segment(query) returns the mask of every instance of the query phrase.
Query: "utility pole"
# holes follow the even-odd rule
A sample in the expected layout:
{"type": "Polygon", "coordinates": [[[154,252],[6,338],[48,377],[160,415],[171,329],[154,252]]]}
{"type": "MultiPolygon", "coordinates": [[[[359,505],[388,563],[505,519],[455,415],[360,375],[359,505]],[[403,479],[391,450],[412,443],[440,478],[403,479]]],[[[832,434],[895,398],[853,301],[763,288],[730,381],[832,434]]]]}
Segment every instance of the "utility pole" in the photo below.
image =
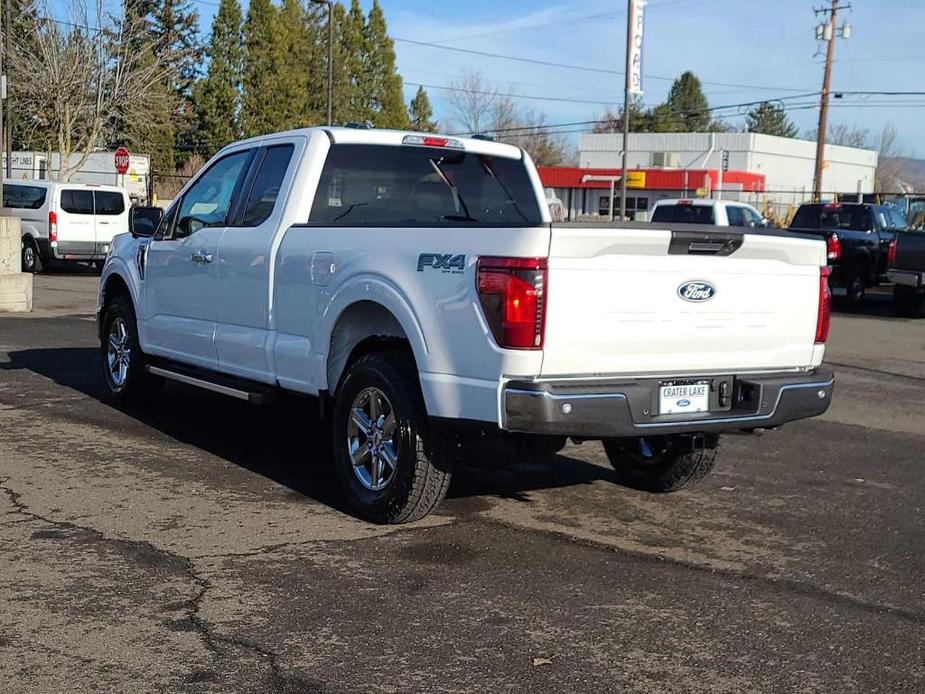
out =
{"type": "MultiPolygon", "coordinates": [[[[622,163],[620,214],[620,222],[626,219],[627,196],[627,168],[628,158],[629,116],[631,81],[631,66],[633,46],[633,16],[634,4],[633,0],[628,0],[626,46],[626,61],[623,120],[622,163]]],[[[613,218],[613,196],[610,198],[611,222],[613,218]]]]}
{"type": "MultiPolygon", "coordinates": [[[[4,104],[6,93],[6,78],[4,68],[4,42],[0,42],[0,135],[5,134],[4,123],[4,104]]],[[[3,205],[3,183],[2,176],[0,176],[0,209],[3,205]]],[[[8,26],[0,18],[0,33],[4,33],[8,30],[8,26]]]]}
{"type": "Polygon", "coordinates": [[[314,4],[327,5],[327,115],[327,126],[333,126],[333,60],[334,32],[333,15],[334,5],[333,0],[310,0],[314,4]]]}
{"type": "MultiPolygon", "coordinates": [[[[7,112],[7,117],[4,125],[3,136],[6,146],[6,174],[7,178],[12,178],[12,120],[7,112]]],[[[12,54],[11,36],[12,32],[11,9],[11,0],[6,0],[5,5],[5,15],[3,23],[6,28],[4,35],[4,46],[6,59],[9,61],[12,54]]]]}
{"type": "MultiPolygon", "coordinates": [[[[840,0],[831,0],[831,6],[827,8],[818,8],[814,10],[816,15],[822,14],[827,16],[826,22],[818,27],[816,31],[817,39],[827,40],[827,48],[820,108],[815,165],[813,188],[813,200],[817,202],[821,200],[822,190],[826,136],[831,85],[831,75],[834,56],[835,40],[837,36],[836,23],[839,10],[850,9],[851,5],[840,4],[840,0]]],[[[845,38],[850,37],[850,27],[846,26],[841,29],[841,35],[845,38]]]]}

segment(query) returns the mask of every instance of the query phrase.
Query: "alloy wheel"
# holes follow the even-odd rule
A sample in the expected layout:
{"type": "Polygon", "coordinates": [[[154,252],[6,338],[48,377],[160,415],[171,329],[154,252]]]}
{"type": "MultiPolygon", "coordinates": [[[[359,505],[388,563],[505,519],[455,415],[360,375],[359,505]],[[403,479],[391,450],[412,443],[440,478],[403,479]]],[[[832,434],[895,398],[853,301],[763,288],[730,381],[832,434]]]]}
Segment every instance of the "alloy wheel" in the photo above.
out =
{"type": "Polygon", "coordinates": [[[387,396],[379,388],[371,387],[363,390],[357,395],[349,412],[350,418],[347,425],[347,446],[354,473],[361,484],[370,491],[380,491],[386,488],[395,476],[398,464],[398,457],[396,435],[398,427],[394,410],[387,396]]]}
{"type": "Polygon", "coordinates": [[[107,363],[111,380],[115,386],[121,388],[126,382],[131,362],[131,348],[129,334],[124,320],[120,317],[116,317],[110,325],[107,347],[107,363]]]}

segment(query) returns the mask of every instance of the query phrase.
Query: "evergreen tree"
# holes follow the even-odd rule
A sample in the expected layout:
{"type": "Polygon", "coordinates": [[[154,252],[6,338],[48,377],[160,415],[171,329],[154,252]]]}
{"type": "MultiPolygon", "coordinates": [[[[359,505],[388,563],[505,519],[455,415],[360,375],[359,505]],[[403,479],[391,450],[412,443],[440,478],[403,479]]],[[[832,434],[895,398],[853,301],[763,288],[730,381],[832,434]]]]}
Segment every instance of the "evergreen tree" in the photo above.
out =
{"type": "Polygon", "coordinates": [[[281,122],[280,115],[275,109],[278,92],[277,72],[279,68],[280,24],[277,20],[278,9],[268,0],[250,0],[244,30],[244,52],[242,86],[241,128],[244,136],[249,137],[277,131],[281,122]]]}
{"type": "Polygon", "coordinates": [[[365,16],[357,0],[352,0],[349,12],[339,2],[335,7],[335,46],[334,121],[341,124],[352,122],[368,123],[372,121],[373,113],[369,106],[369,96],[372,84],[371,77],[366,71],[365,57],[366,53],[365,40],[365,16]]]}
{"type": "Polygon", "coordinates": [[[746,127],[749,132],[792,138],[796,137],[799,129],[788,119],[783,106],[765,102],[754,107],[746,116],[746,127]]]}
{"type": "Polygon", "coordinates": [[[195,85],[194,100],[196,115],[195,141],[196,150],[207,157],[222,147],[240,137],[240,92],[242,77],[243,50],[241,45],[242,11],[238,0],[221,0],[213,23],[210,44],[208,49],[209,65],[206,77],[195,85]]]}
{"type": "Polygon", "coordinates": [[[309,67],[313,58],[313,50],[312,37],[308,31],[308,15],[299,0],[284,0],[277,16],[278,27],[276,33],[276,57],[278,64],[275,74],[276,90],[275,106],[279,115],[279,129],[291,129],[317,123],[319,114],[311,112],[309,104],[309,67]]]}
{"type": "Polygon", "coordinates": [[[666,103],[667,111],[664,115],[670,117],[671,130],[679,132],[702,132],[708,130],[711,125],[708,101],[702,90],[700,81],[692,72],[686,71],[672,84],[666,103]]]}
{"type": "Polygon", "coordinates": [[[423,87],[419,87],[417,92],[410,105],[409,112],[410,128],[420,132],[437,132],[438,128],[438,124],[432,120],[433,110],[427,93],[423,87]]]}
{"type": "Polygon", "coordinates": [[[409,115],[404,102],[402,78],[396,71],[394,44],[388,35],[387,25],[384,14],[378,0],[374,0],[364,31],[365,65],[364,75],[369,88],[368,95],[368,110],[372,112],[372,124],[376,127],[384,128],[405,129],[409,126],[409,115]]]}

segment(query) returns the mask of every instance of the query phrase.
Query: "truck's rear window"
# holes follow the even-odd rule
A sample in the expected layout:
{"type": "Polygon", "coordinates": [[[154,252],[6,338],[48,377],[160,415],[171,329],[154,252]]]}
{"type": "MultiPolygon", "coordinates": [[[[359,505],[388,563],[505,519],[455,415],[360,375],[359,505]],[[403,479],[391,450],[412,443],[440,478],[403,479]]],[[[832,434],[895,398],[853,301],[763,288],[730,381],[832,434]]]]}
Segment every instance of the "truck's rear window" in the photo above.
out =
{"type": "Polygon", "coordinates": [[[676,204],[674,205],[658,205],[654,211],[651,220],[653,222],[679,223],[698,224],[714,224],[713,205],[680,205],[676,204]]]}
{"type": "Polygon", "coordinates": [[[804,204],[798,210],[790,226],[793,229],[822,229],[868,231],[872,229],[872,220],[869,208],[861,205],[804,204]]]}
{"type": "Polygon", "coordinates": [[[333,146],[326,161],[309,222],[335,226],[403,226],[532,225],[542,223],[542,218],[535,192],[523,161],[439,148],[404,146],[342,144],[333,146]]]}

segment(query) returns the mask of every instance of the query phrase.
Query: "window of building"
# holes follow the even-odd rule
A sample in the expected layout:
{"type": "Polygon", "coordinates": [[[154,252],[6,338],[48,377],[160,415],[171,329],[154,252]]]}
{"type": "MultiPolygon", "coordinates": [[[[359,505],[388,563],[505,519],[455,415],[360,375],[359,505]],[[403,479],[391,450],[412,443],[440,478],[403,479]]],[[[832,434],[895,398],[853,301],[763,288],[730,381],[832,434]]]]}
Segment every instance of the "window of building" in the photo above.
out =
{"type": "MultiPolygon", "coordinates": [[[[636,212],[644,212],[648,210],[648,198],[644,197],[628,196],[626,206],[628,216],[633,218],[636,212]]],[[[599,206],[599,216],[609,216],[610,210],[608,203],[608,197],[605,196],[600,199],[599,206]]],[[[615,213],[619,213],[620,203],[620,196],[616,195],[613,200],[615,213]]]]}

